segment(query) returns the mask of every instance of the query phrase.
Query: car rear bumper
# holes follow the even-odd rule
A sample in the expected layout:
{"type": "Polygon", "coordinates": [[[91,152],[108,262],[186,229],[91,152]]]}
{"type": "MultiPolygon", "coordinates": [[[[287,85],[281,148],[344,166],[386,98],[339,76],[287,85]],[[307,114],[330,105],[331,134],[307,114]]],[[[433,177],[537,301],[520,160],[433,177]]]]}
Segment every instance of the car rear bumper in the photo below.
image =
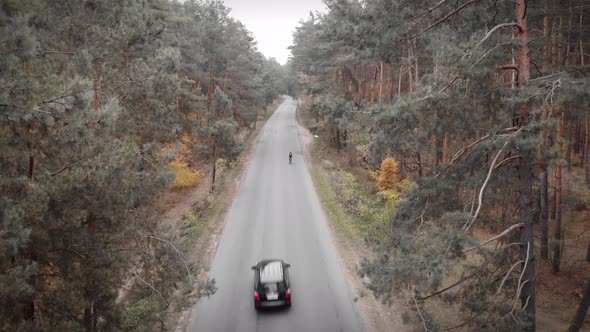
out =
{"type": "MultiPolygon", "coordinates": [[[[286,306],[289,304],[284,300],[278,300],[276,301],[261,301],[259,307],[261,308],[278,307],[282,306],[286,306]]],[[[290,302],[289,303],[290,305],[290,302]]]]}

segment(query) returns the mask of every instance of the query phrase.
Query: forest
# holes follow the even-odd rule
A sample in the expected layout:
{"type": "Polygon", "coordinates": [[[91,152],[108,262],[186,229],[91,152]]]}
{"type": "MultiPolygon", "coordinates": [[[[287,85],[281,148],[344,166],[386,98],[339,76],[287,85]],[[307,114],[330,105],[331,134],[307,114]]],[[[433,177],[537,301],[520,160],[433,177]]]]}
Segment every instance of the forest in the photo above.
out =
{"type": "Polygon", "coordinates": [[[239,135],[254,130],[258,118],[268,105],[287,91],[284,69],[273,58],[267,59],[257,50],[255,39],[241,23],[228,15],[229,10],[219,1],[117,0],[5,0],[0,2],[0,214],[0,330],[95,331],[165,329],[167,314],[185,309],[199,296],[210,294],[215,288],[210,282],[196,282],[202,268],[185,258],[185,252],[161,223],[151,203],[167,190],[206,181],[215,190],[215,170],[220,161],[233,162],[245,146],[239,135]]]}
{"type": "MultiPolygon", "coordinates": [[[[590,244],[589,231],[590,189],[590,101],[590,6],[583,0],[510,1],[480,0],[326,0],[327,13],[316,13],[301,22],[294,35],[290,65],[310,103],[304,110],[314,119],[309,129],[330,145],[346,166],[365,169],[368,176],[358,182],[377,182],[372,195],[388,202],[388,218],[373,231],[366,232],[366,242],[374,249],[375,257],[364,262],[361,273],[370,280],[369,288],[387,302],[402,297],[415,314],[422,330],[531,331],[547,327],[540,322],[544,314],[538,309],[540,282],[552,277],[554,288],[565,287],[566,282],[575,282],[578,289],[569,305],[576,309],[562,330],[577,331],[581,328],[590,303],[590,244]]],[[[365,224],[376,221],[355,196],[346,202],[365,224]]],[[[345,197],[353,191],[346,187],[341,196],[345,197]]]]}

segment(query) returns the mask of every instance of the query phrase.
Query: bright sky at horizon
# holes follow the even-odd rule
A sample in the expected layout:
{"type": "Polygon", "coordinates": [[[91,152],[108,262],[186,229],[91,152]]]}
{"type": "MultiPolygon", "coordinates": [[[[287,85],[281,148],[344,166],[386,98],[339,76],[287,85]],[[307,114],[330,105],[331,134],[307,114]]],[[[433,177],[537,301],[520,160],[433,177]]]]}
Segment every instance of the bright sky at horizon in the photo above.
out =
{"type": "Polygon", "coordinates": [[[251,31],[258,45],[258,50],[268,58],[273,57],[281,64],[285,64],[290,54],[288,48],[292,43],[292,35],[301,20],[309,17],[309,13],[318,11],[325,12],[325,6],[322,0],[223,0],[226,6],[231,8],[230,15],[244,24],[249,31],[251,31]]]}

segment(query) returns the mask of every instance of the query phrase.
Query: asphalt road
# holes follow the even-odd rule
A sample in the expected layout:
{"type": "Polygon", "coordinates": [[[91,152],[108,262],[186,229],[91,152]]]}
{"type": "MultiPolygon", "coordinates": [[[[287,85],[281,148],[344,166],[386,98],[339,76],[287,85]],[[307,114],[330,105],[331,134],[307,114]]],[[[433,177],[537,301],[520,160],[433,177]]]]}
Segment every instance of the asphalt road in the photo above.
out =
{"type": "Polygon", "coordinates": [[[190,326],[190,331],[364,331],[363,327],[355,308],[350,289],[335,252],[323,213],[308,170],[304,161],[295,118],[296,101],[289,97],[270,118],[260,134],[255,150],[229,214],[209,275],[216,280],[217,292],[209,298],[203,298],[198,301],[190,326]],[[292,305],[290,309],[257,312],[254,308],[253,297],[253,272],[250,267],[264,258],[282,258],[291,264],[290,274],[291,278],[292,305]],[[293,164],[288,163],[288,152],[293,151],[293,164]]]}

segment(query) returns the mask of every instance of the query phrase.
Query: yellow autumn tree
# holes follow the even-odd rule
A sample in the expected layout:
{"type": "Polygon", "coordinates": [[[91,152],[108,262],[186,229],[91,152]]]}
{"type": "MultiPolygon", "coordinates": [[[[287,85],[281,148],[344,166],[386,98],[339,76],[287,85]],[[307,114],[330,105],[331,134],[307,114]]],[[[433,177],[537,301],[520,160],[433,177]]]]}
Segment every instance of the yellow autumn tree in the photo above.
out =
{"type": "Polygon", "coordinates": [[[387,158],[382,161],[379,177],[377,179],[377,187],[378,191],[383,191],[395,189],[399,181],[398,175],[399,171],[399,167],[397,162],[392,158],[387,158]]]}
{"type": "Polygon", "coordinates": [[[199,183],[203,176],[202,171],[196,170],[191,169],[186,160],[185,155],[190,155],[190,151],[188,146],[191,142],[190,136],[188,134],[184,134],[181,139],[181,142],[177,153],[174,160],[169,164],[170,168],[174,171],[176,176],[173,188],[183,188],[193,186],[199,183]]]}
{"type": "Polygon", "coordinates": [[[198,184],[202,177],[202,172],[198,170],[194,171],[188,165],[182,158],[178,158],[171,162],[170,163],[170,168],[174,171],[176,175],[174,184],[174,188],[180,188],[189,187],[198,184]]]}

